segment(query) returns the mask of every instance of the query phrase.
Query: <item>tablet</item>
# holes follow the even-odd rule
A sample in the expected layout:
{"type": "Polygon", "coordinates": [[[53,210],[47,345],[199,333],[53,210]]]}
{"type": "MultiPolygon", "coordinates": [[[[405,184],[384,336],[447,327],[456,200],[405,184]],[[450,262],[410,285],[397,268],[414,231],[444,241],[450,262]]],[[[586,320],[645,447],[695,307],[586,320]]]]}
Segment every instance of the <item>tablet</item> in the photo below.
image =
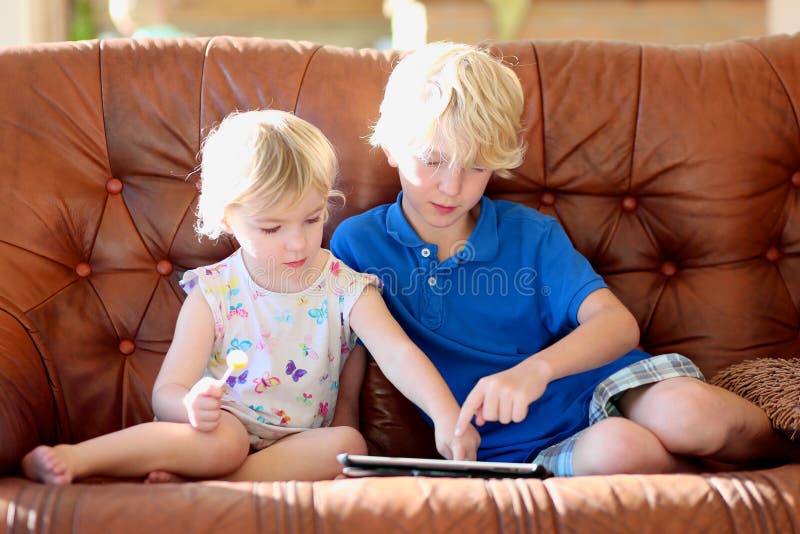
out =
{"type": "Polygon", "coordinates": [[[357,455],[342,453],[337,456],[338,461],[343,465],[343,474],[352,477],[377,476],[417,476],[440,477],[495,478],[515,477],[534,478],[546,478],[553,475],[547,469],[538,464],[526,463],[463,461],[435,459],[357,455]]]}

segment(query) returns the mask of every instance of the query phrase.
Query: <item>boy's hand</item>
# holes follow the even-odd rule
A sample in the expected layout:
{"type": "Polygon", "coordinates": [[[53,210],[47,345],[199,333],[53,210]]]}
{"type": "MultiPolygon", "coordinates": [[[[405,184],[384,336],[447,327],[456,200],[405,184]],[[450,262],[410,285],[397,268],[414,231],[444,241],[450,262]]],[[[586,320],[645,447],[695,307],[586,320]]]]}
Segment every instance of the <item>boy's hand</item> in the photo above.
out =
{"type": "Polygon", "coordinates": [[[461,435],[461,431],[465,429],[475,415],[475,424],[480,426],[489,421],[498,421],[504,424],[523,421],[527,416],[529,405],[543,394],[549,381],[545,375],[537,373],[524,373],[519,369],[515,367],[505,371],[484,377],[478,381],[463,403],[456,427],[456,435],[461,435]]]}
{"type": "Polygon", "coordinates": [[[222,387],[219,386],[217,380],[211,377],[204,377],[199,380],[183,398],[183,403],[186,409],[189,421],[192,427],[200,431],[207,432],[214,430],[219,424],[221,415],[220,402],[223,392],[222,387]]]}
{"type": "Polygon", "coordinates": [[[444,432],[440,432],[440,428],[437,424],[436,431],[436,439],[437,451],[445,458],[449,460],[477,460],[477,452],[481,439],[479,434],[475,428],[469,423],[466,428],[459,437],[455,435],[454,431],[444,432]]]}

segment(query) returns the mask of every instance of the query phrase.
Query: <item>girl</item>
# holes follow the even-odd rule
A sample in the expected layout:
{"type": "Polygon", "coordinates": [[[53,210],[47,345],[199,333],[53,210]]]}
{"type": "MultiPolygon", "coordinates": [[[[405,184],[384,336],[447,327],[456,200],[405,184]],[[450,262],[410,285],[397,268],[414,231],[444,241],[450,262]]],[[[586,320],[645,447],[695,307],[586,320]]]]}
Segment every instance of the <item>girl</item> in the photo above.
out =
{"type": "Polygon", "coordinates": [[[226,478],[230,480],[332,479],[341,472],[335,456],[341,452],[366,453],[366,444],[357,430],[346,426],[332,427],[341,370],[358,333],[387,376],[435,422],[437,448],[445,458],[475,458],[479,438],[474,428],[458,438],[453,436],[459,409],[450,390],[425,355],[412,343],[386,309],[373,278],[350,269],[320,246],[329,198],[340,194],[331,189],[337,166],[332,146],[317,128],[289,113],[271,110],[231,114],[208,136],[203,146],[197,232],[214,239],[223,234],[233,235],[241,247],[223,261],[186,272],[180,285],[189,294],[180,311],[173,340],[154,385],[153,406],[157,420],[72,445],[41,446],[26,454],[21,465],[27,478],[60,485],[88,475],[135,477],[155,472],[157,480],[167,473],[193,478],[226,478]],[[222,380],[228,354],[237,349],[248,354],[248,367],[222,380]]]}

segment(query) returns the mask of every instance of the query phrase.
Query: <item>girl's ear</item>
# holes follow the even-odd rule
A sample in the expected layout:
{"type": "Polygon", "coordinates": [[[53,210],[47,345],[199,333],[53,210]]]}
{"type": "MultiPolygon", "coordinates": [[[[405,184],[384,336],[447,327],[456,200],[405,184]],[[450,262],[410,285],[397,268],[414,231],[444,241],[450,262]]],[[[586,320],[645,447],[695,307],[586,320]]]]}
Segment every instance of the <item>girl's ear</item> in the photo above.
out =
{"type": "Polygon", "coordinates": [[[388,148],[381,146],[383,147],[381,147],[385,154],[387,158],[387,162],[388,162],[390,166],[397,168],[398,166],[396,159],[394,157],[391,152],[388,148]]]}

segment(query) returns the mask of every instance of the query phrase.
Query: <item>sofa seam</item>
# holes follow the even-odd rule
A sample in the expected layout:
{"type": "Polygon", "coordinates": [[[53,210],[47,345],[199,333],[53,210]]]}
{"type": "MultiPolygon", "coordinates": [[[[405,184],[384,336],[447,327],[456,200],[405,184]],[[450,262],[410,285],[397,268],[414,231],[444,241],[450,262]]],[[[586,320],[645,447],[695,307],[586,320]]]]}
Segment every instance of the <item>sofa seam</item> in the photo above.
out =
{"type": "Polygon", "coordinates": [[[798,111],[794,103],[784,80],[773,63],[765,53],[751,42],[744,41],[743,43],[758,53],[765,62],[776,77],[782,88],[789,104],[792,109],[795,121],[794,121],[798,132],[800,132],[800,117],[798,117],[798,111]]]}
{"type": "Polygon", "coordinates": [[[305,80],[311,63],[319,50],[323,49],[323,45],[317,45],[311,52],[306,62],[301,76],[298,84],[293,103],[292,108],[293,113],[297,116],[297,110],[299,102],[300,93],[302,92],[305,80]]]}
{"type": "Polygon", "coordinates": [[[541,127],[540,130],[540,137],[542,156],[542,186],[545,191],[547,188],[547,172],[546,131],[545,107],[544,96],[544,91],[541,72],[539,56],[535,43],[531,41],[530,43],[533,54],[537,78],[537,82],[539,89],[539,100],[541,127]]]}

